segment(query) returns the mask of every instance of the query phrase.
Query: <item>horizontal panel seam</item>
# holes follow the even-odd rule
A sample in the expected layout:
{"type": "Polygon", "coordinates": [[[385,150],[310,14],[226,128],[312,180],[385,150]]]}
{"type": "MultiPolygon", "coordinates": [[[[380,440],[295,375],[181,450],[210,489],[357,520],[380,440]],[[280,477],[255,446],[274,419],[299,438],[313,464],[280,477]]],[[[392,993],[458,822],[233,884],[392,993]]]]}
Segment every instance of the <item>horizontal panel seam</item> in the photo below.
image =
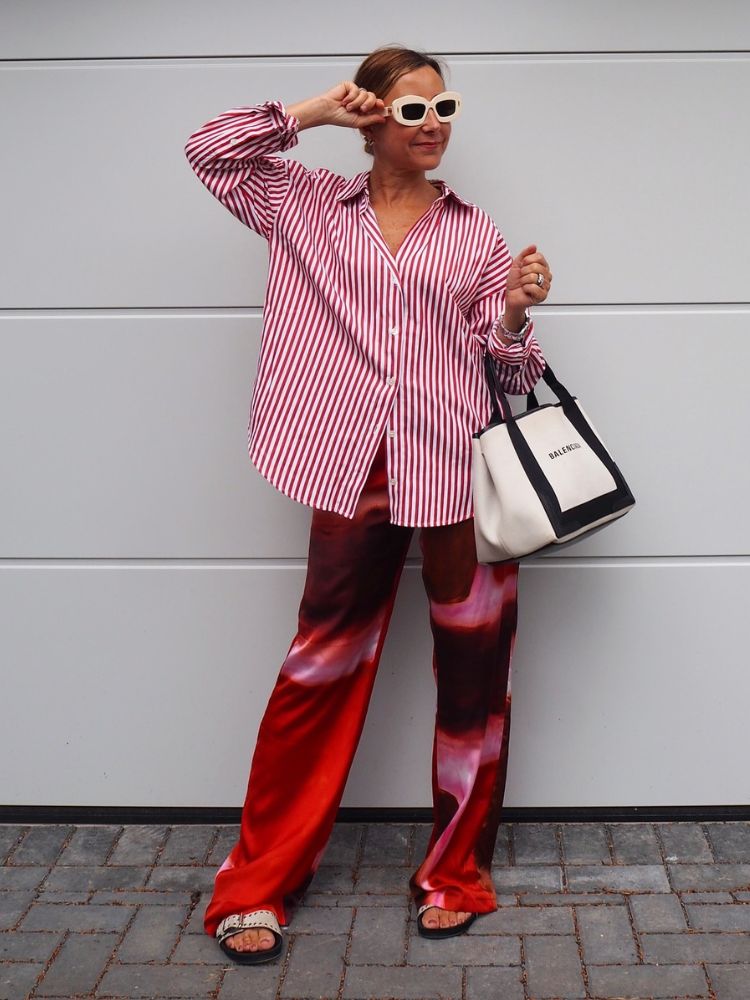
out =
{"type": "MultiPolygon", "coordinates": [[[[120,558],[104,557],[4,557],[0,558],[0,569],[83,568],[194,568],[198,569],[217,568],[241,569],[254,567],[277,568],[302,568],[306,566],[306,559],[299,557],[275,557],[124,557],[120,558]]],[[[653,566],[688,565],[750,565],[750,553],[733,555],[680,555],[660,556],[656,555],[636,556],[552,556],[529,560],[521,564],[522,569],[537,569],[543,567],[578,566],[595,565],[599,567],[609,565],[653,566]]],[[[406,566],[412,568],[421,566],[421,557],[408,557],[406,566]]]]}
{"type": "MultiPolygon", "coordinates": [[[[61,307],[0,307],[0,318],[35,318],[116,316],[166,316],[172,314],[176,316],[261,316],[263,309],[262,305],[240,306],[149,306],[83,307],[79,306],[61,307]]],[[[740,313],[750,309],[750,301],[716,302],[641,302],[635,303],[601,302],[593,303],[577,302],[534,305],[534,310],[539,313],[581,309],[593,312],[617,310],[626,313],[642,312],[663,313],[719,312],[740,313]]]]}
{"type": "MultiPolygon", "coordinates": [[[[366,52],[350,53],[245,53],[156,55],[78,56],[25,56],[0,58],[0,66],[28,66],[56,64],[76,65],[81,64],[134,64],[146,62],[161,63],[172,63],[198,60],[209,65],[224,60],[245,64],[249,61],[267,62],[275,60],[300,64],[314,60],[350,61],[365,58],[366,52]]],[[[611,61],[628,57],[625,61],[632,61],[646,57],[651,61],[659,61],[659,57],[672,57],[675,62],[686,56],[698,58],[720,56],[743,58],[750,54],[750,50],[742,48],[692,49],[593,49],[554,50],[550,49],[526,50],[487,50],[439,51],[437,55],[452,59],[478,59],[495,58],[507,60],[518,59],[553,59],[557,57],[572,58],[611,57],[611,61]]]]}

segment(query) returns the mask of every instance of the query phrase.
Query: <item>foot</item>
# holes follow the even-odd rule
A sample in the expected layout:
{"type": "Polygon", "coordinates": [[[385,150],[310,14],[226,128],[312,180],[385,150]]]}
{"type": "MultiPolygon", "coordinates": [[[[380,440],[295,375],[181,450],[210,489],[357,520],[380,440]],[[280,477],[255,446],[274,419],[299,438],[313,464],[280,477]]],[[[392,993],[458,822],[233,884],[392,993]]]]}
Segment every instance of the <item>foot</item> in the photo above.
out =
{"type": "Polygon", "coordinates": [[[240,964],[251,965],[272,961],[281,955],[283,948],[283,937],[281,928],[275,913],[271,910],[261,908],[250,912],[230,914],[218,923],[215,933],[221,949],[232,961],[240,964]]]}
{"type": "Polygon", "coordinates": [[[432,906],[423,913],[421,919],[425,928],[430,929],[442,928],[455,926],[464,922],[471,916],[471,912],[447,910],[436,906],[432,906]]]}
{"type": "Polygon", "coordinates": [[[241,952],[248,951],[252,952],[266,950],[272,947],[275,943],[275,939],[273,934],[270,930],[263,928],[257,929],[249,929],[233,934],[225,940],[227,946],[241,952]]]}

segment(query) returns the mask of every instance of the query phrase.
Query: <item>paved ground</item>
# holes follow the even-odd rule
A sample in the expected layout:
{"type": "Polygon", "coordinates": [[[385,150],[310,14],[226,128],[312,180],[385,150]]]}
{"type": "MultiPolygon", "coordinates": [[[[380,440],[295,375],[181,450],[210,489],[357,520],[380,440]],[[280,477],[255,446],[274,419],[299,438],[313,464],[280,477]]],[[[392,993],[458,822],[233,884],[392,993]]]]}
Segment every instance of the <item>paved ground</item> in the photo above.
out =
{"type": "Polygon", "coordinates": [[[216,869],[236,837],[235,826],[0,825],[0,998],[217,998],[221,1000],[396,998],[466,1000],[566,1000],[574,998],[750,998],[750,822],[701,823],[511,824],[500,827],[494,874],[500,905],[498,911],[477,921],[466,936],[444,941],[426,941],[417,936],[406,890],[408,875],[421,859],[429,828],[423,825],[337,825],[323,864],[286,936],[288,943],[281,962],[253,969],[234,965],[202,930],[202,915],[216,869]]]}

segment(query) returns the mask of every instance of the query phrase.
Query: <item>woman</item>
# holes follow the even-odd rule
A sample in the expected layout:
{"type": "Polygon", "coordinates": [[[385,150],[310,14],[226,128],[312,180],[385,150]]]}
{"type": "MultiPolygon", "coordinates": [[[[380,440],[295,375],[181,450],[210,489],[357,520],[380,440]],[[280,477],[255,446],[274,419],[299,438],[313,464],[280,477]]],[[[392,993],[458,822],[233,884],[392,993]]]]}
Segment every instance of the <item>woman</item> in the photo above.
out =
{"type": "Polygon", "coordinates": [[[249,964],[278,957],[289,906],[300,899],[318,867],[333,825],[361,730],[410,537],[418,526],[434,647],[437,711],[433,759],[434,824],[425,859],[410,880],[420,935],[441,938],[465,931],[478,915],[498,908],[489,870],[505,786],[510,718],[510,662],[515,637],[517,564],[477,565],[473,530],[470,473],[471,434],[487,422],[491,407],[483,376],[483,354],[489,350],[506,391],[525,394],[536,384],[545,366],[527,308],[546,299],[552,277],[545,257],[531,244],[513,260],[501,234],[486,213],[425,173],[439,166],[460,108],[460,95],[447,91],[440,62],[426,54],[392,46],[370,53],[354,77],[315,97],[285,107],[279,100],[232,109],[203,125],[188,140],[185,154],[202,183],[238,218],[269,241],[270,259],[262,341],[249,425],[249,454],[258,469],[276,488],[313,509],[307,574],[297,630],[261,723],[243,810],[240,838],[219,870],[203,925],[233,960],[249,964]],[[373,158],[372,169],[350,179],[273,154],[296,145],[301,130],[325,125],[357,128],[373,158]]]}

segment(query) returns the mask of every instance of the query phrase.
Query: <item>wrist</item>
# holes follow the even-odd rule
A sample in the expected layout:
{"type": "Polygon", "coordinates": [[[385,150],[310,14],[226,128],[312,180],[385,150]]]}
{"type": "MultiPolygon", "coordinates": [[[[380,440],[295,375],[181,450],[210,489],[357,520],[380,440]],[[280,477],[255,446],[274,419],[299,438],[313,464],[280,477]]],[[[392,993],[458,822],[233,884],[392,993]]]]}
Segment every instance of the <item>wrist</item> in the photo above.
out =
{"type": "Polygon", "coordinates": [[[527,309],[516,310],[511,308],[506,310],[496,326],[496,334],[503,345],[509,346],[523,342],[531,321],[527,309]]]}
{"type": "Polygon", "coordinates": [[[502,326],[508,333],[518,333],[527,322],[528,318],[528,310],[521,306],[508,306],[505,310],[502,319],[502,326]]]}
{"type": "Polygon", "coordinates": [[[299,122],[299,130],[325,124],[322,101],[316,97],[292,104],[285,105],[286,112],[297,118],[299,122]]]}

